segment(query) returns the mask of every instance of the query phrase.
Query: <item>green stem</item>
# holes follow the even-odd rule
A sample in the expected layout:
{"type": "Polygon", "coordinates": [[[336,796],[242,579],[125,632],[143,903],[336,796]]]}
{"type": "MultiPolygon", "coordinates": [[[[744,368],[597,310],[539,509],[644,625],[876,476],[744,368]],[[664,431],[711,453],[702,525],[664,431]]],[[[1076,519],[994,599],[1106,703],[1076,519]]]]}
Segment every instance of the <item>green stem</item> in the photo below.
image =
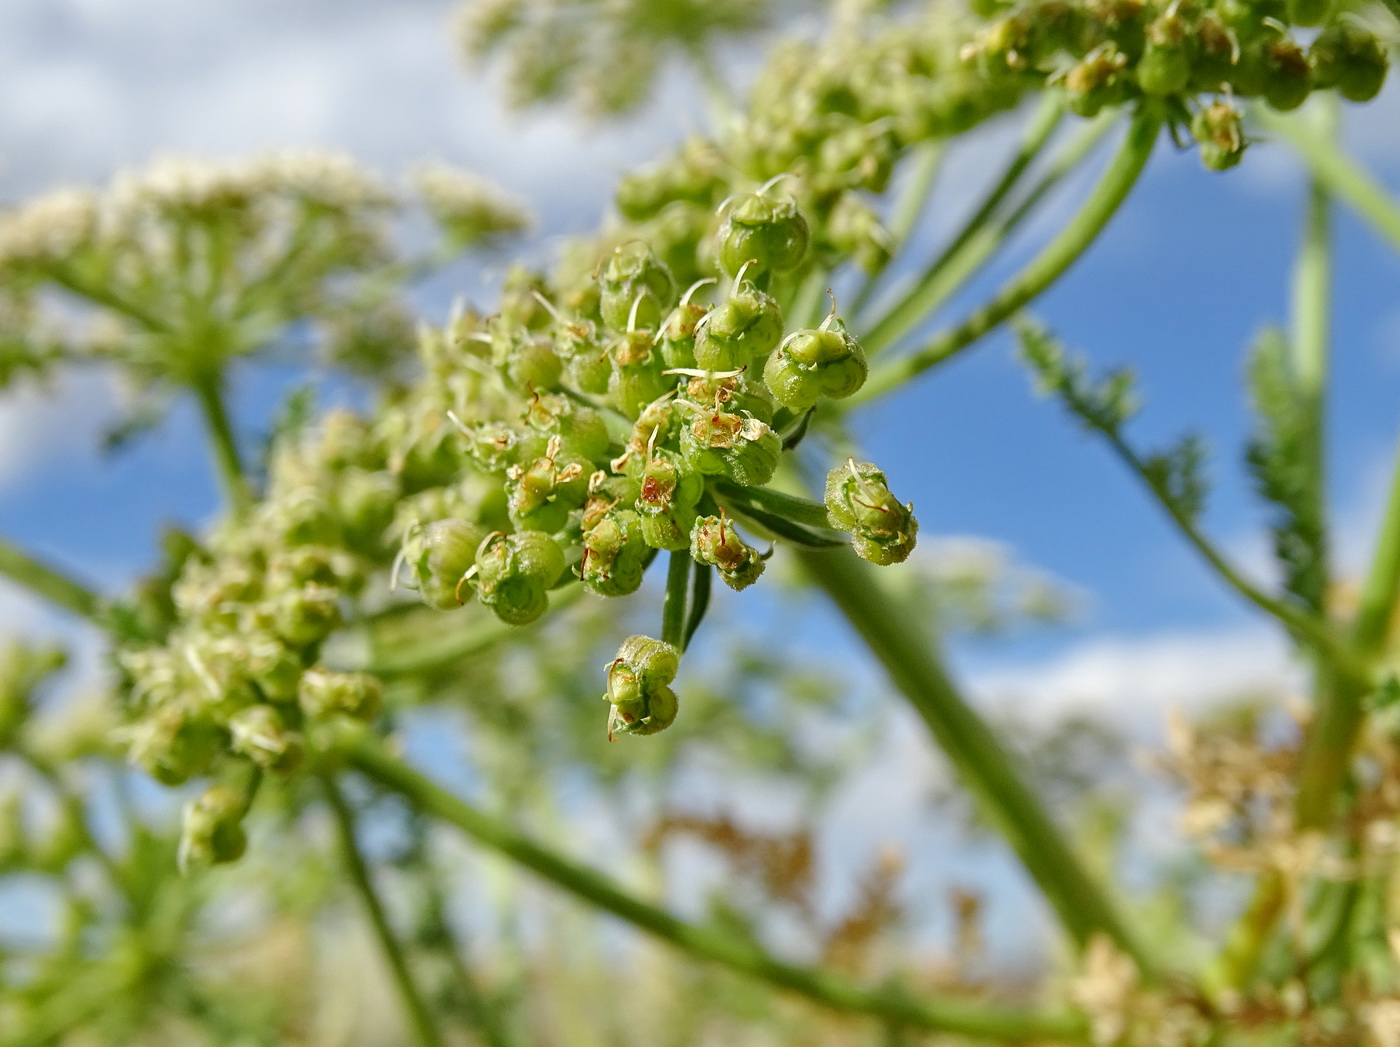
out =
{"type": "Polygon", "coordinates": [[[930,289],[943,271],[989,222],[1001,203],[1011,192],[1046,145],[1064,116],[1063,104],[1057,96],[1047,94],[1028,123],[1020,145],[1001,175],[988,192],[972,215],[940,254],[932,260],[901,299],[864,333],[861,340],[868,353],[875,353],[895,341],[927,315],[937,302],[930,289]]]}
{"type": "Polygon", "coordinates": [[[1365,170],[1343,151],[1340,145],[1311,127],[1299,116],[1278,114],[1261,105],[1252,108],[1252,116],[1263,129],[1288,141],[1307,165],[1315,179],[1344,202],[1400,252],[1400,204],[1365,170]]]}
{"type": "Polygon", "coordinates": [[[712,566],[696,561],[694,566],[692,598],[689,608],[683,636],[683,646],[688,647],[704,618],[710,603],[713,574],[712,566]]]}
{"type": "Polygon", "coordinates": [[[1015,1041],[1032,1039],[1085,1042],[1088,1029],[1078,1016],[1064,1013],[1025,1012],[959,999],[915,999],[892,989],[866,990],[828,972],[795,966],[772,958],[752,943],[728,933],[692,925],[625,893],[607,877],[547,850],[515,831],[512,827],[472,807],[391,755],[384,745],[363,732],[343,740],[343,753],[353,766],[384,787],[403,795],[420,809],[458,827],[479,842],[531,870],[540,877],[698,959],[709,961],[839,1010],[902,1022],[908,1026],[972,1036],[1015,1041]]]}
{"type": "Polygon", "coordinates": [[[685,630],[687,603],[693,561],[687,549],[670,551],[666,589],[664,597],[661,639],[683,651],[685,644],[685,630]]]}
{"type": "Polygon", "coordinates": [[[1127,197],[1140,176],[1153,149],[1160,126],[1160,118],[1152,109],[1144,109],[1136,116],[1125,139],[1090,196],[1078,212],[1025,268],[1013,277],[989,301],[956,327],[943,332],[916,353],[875,366],[862,390],[842,403],[850,407],[886,394],[931,367],[947,359],[1002,324],[1056,281],[1093,243],[1127,197]]]}
{"type": "Polygon", "coordinates": [[[1141,942],[1131,933],[1114,904],[1071,849],[1034,791],[1024,782],[1009,756],[988,726],[966,702],[941,665],[930,637],[918,625],[920,618],[892,593],[875,569],[859,562],[851,551],[819,552],[798,548],[793,551],[811,579],[832,600],[927,725],[986,818],[1008,841],[1074,940],[1082,947],[1096,934],[1106,934],[1150,976],[1155,970],[1141,942]]]}
{"type": "Polygon", "coordinates": [[[369,871],[359,850],[353,813],[332,777],[328,775],[321,777],[326,799],[333,814],[346,867],[353,885],[360,897],[387,962],[419,1044],[423,1047],[444,1047],[444,1040],[435,1025],[424,998],[414,982],[405,956],[389,924],[383,905],[374,888],[369,871]]]}
{"type": "Polygon", "coordinates": [[[1362,589],[1353,630],[1354,641],[1363,657],[1375,657],[1381,653],[1400,595],[1400,446],[1397,446],[1390,489],[1370,567],[1362,589]]]}
{"type": "Polygon", "coordinates": [[[103,624],[104,601],[95,593],[0,537],[0,574],[8,578],[49,601],[99,625],[103,624]]]}
{"type": "Polygon", "coordinates": [[[251,506],[252,498],[225,403],[222,376],[217,373],[206,373],[192,383],[192,390],[198,399],[207,428],[215,464],[229,508],[237,516],[243,516],[251,506]]]}

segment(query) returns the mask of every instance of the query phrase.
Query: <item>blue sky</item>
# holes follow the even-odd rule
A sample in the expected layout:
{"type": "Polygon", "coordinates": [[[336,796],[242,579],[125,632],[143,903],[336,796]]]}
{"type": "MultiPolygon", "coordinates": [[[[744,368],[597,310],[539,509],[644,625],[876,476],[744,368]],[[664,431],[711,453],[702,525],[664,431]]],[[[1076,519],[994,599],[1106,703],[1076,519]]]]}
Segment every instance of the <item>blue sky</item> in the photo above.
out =
{"type": "MultiPolygon", "coordinates": [[[[594,225],[618,173],[657,154],[702,121],[698,100],[682,76],[666,82],[656,103],[626,126],[588,127],[566,112],[507,115],[487,80],[461,70],[446,31],[448,4],[261,0],[195,5],[183,0],[7,0],[0,13],[0,199],[13,200],[58,183],[103,181],[117,169],[166,150],[232,155],[267,146],[320,145],[344,148],[391,176],[432,157],[474,167],[528,197],[543,223],[531,251],[543,256],[555,236],[594,225]]],[[[872,458],[886,467],[899,494],[916,502],[924,536],[977,535],[998,541],[1087,594],[1086,612],[1074,627],[1009,642],[960,644],[956,655],[978,692],[989,698],[1022,691],[1051,708],[1087,703],[1157,722],[1167,701],[1201,701],[1251,684],[1290,680],[1279,641],[1200,567],[1132,478],[1053,404],[1037,398],[1005,335],[998,335],[894,397],[857,423],[872,458]]],[[[1065,339],[1102,367],[1129,365],[1139,372],[1147,406],[1132,432],[1149,445],[1193,428],[1208,434],[1215,450],[1208,527],[1219,542],[1257,572],[1268,571],[1261,516],[1238,462],[1248,423],[1241,380],[1247,343],[1263,323],[1283,321],[1304,182],[1282,149],[1263,143],[1235,171],[1219,176],[1164,143],[1142,184],[1099,244],[1037,308],[1065,339]]],[[[24,390],[0,400],[0,532],[105,585],[119,585],[151,560],[157,524],[207,522],[217,503],[192,411],[181,406],[163,428],[120,457],[104,461],[93,449],[113,410],[114,392],[103,379],[60,382],[55,401],[24,390]]],[[[1370,542],[1400,417],[1400,260],[1345,211],[1337,221],[1333,442],[1327,458],[1341,561],[1354,571],[1370,542]]],[[[1347,139],[1385,183],[1400,193],[1400,91],[1394,85],[1374,108],[1348,114],[1347,139]]],[[[978,188],[976,177],[1015,137],[1006,121],[963,151],[933,207],[930,229],[947,229],[978,188]]],[[[238,378],[235,405],[246,432],[264,425],[281,391],[303,375],[267,368],[238,378]]],[[[1055,220],[1052,214],[969,294],[984,293],[1025,257],[1055,220]]],[[[24,599],[0,588],[0,621],[32,628],[38,620],[24,599]]],[[[489,270],[464,274],[461,291],[484,301],[489,270]]],[[[865,826],[868,837],[899,820],[895,810],[865,826]]],[[[852,824],[868,814],[852,799],[852,824]]]]}

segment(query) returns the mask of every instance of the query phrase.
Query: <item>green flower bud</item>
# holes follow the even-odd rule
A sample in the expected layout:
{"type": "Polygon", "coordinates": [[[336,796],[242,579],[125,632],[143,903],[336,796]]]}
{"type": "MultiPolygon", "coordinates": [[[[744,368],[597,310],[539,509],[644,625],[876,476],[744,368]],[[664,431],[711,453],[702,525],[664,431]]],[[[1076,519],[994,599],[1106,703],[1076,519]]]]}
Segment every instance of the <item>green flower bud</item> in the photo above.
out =
{"type": "Polygon", "coordinates": [[[771,480],[782,452],[781,440],[768,425],[747,412],[728,413],[717,406],[709,409],[691,404],[693,418],[681,431],[681,452],[688,469],[707,475],[722,475],[744,486],[762,486],[771,480]]]}
{"type": "Polygon", "coordinates": [[[1196,113],[1192,120],[1191,133],[1200,145],[1202,162],[1209,170],[1222,171],[1237,165],[1242,158],[1247,144],[1244,134],[1242,119],[1238,111],[1227,102],[1217,101],[1196,113]]]}
{"type": "Polygon", "coordinates": [[[1384,83],[1388,68],[1388,55],[1381,41],[1371,32],[1347,19],[1342,19],[1322,30],[1310,46],[1309,57],[1315,84],[1322,88],[1334,87],[1348,100],[1359,103],[1369,101],[1379,93],[1384,83]]]}
{"type": "Polygon", "coordinates": [[[653,253],[648,245],[641,241],[631,241],[617,247],[599,277],[601,315],[607,325],[618,331],[641,330],[655,331],[674,299],[674,282],[670,271],[653,253]]]}
{"type": "Polygon", "coordinates": [[[768,359],[764,369],[764,379],[767,386],[780,403],[794,411],[804,411],[813,406],[823,397],[840,399],[853,395],[864,383],[869,371],[863,349],[836,318],[834,311],[818,329],[796,332],[788,337],[768,359]]]}
{"type": "Polygon", "coordinates": [[[608,726],[610,739],[616,733],[647,735],[657,733],[673,723],[679,709],[676,695],[670,686],[678,671],[680,656],[675,647],[663,641],[641,636],[630,636],[620,647],[616,658],[607,666],[607,691],[604,698],[612,704],[608,726]]]}
{"type": "Polygon", "coordinates": [[[606,393],[612,370],[610,347],[602,341],[594,325],[585,321],[576,321],[563,326],[555,339],[556,353],[565,360],[567,378],[582,392],[595,395],[606,393]]]}
{"type": "Polygon", "coordinates": [[[589,590],[603,596],[618,596],[632,594],[641,586],[645,565],[650,549],[642,534],[642,518],[630,509],[612,508],[596,519],[584,533],[583,554],[580,570],[582,581],[589,590]]]}
{"type": "Polygon", "coordinates": [[[739,536],[732,522],[721,512],[721,516],[700,517],[695,521],[691,534],[691,555],[697,562],[716,567],[721,579],[735,591],[742,590],[757,581],[766,566],[763,558],[739,536]]]}
{"type": "Polygon", "coordinates": [[[548,608],[547,592],[564,572],[566,563],[563,551],[550,535],[534,531],[525,531],[513,535],[495,534],[488,537],[477,554],[473,581],[480,600],[508,624],[523,625],[538,619],[548,608]]]}
{"type": "MultiPolygon", "coordinates": [[[[808,225],[790,196],[769,196],[765,188],[756,193],[744,193],[730,198],[721,208],[722,222],[716,236],[718,261],[727,274],[734,276],[751,263],[754,275],[772,271],[787,271],[799,266],[806,252],[809,238],[808,225]]],[[[722,366],[713,369],[729,369],[722,366]]]]}
{"type": "Polygon", "coordinates": [[[461,606],[465,589],[461,583],[474,564],[477,550],[488,534],[484,527],[459,519],[449,518],[412,530],[405,540],[401,555],[408,565],[411,577],[410,587],[417,589],[425,604],[439,610],[448,610],[461,606]]]}
{"type": "Polygon", "coordinates": [[[262,768],[279,773],[291,773],[300,766],[305,754],[304,742],[300,733],[289,729],[281,713],[271,705],[260,703],[248,707],[235,714],[229,722],[233,750],[248,757],[262,768]]]}
{"type": "Polygon", "coordinates": [[[298,694],[298,702],[303,712],[309,717],[316,719],[337,715],[343,715],[362,721],[372,720],[377,716],[382,704],[382,684],[376,677],[363,673],[339,672],[316,668],[306,671],[302,678],[298,694]]]}
{"type": "Polygon", "coordinates": [[[179,785],[196,775],[206,772],[221,748],[222,740],[218,728],[206,718],[193,716],[184,710],[166,705],[149,713],[131,727],[128,752],[130,759],[157,780],[167,785],[179,785]]]}
{"type": "Polygon", "coordinates": [[[783,318],[777,302],[747,281],[738,280],[728,297],[709,312],[696,327],[694,352],[697,368],[709,371],[730,371],[748,366],[773,350],[782,338],[783,318]]]}
{"type": "Polygon", "coordinates": [[[664,362],[661,353],[654,345],[652,335],[643,330],[620,334],[611,346],[612,372],[607,393],[614,407],[628,417],[637,417],[646,407],[674,389],[674,380],[663,374],[664,362]]]}
{"type": "Polygon", "coordinates": [[[914,549],[917,533],[917,523],[912,514],[912,504],[901,504],[889,491],[884,473],[871,463],[857,463],[850,458],[846,465],[831,470],[826,481],[825,503],[832,526],[851,532],[853,548],[859,556],[873,563],[887,565],[904,561],[914,549]]]}
{"type": "Polygon", "coordinates": [[[224,785],[214,785],[185,805],[178,859],[181,869],[237,861],[246,851],[247,840],[242,821],[246,813],[246,802],[238,792],[224,785]]]}
{"type": "Polygon", "coordinates": [[[337,589],[320,585],[308,585],[298,589],[285,591],[275,597],[272,606],[272,619],[276,632],[294,647],[308,646],[322,641],[342,623],[340,606],[341,594],[337,589]]]}

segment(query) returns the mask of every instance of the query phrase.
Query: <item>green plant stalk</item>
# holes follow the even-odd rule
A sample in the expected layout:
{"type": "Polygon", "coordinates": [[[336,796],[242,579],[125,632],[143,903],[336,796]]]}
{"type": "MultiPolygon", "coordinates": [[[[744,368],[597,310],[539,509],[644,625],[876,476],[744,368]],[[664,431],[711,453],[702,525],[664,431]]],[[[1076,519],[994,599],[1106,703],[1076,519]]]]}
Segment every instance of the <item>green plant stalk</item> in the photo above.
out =
{"type": "Polygon", "coordinates": [[[1381,653],[1400,598],[1400,446],[1397,446],[1390,489],[1370,567],[1361,592],[1353,632],[1354,642],[1363,656],[1373,658],[1381,653]]]}
{"type": "Polygon", "coordinates": [[[1161,121],[1155,111],[1145,108],[1135,117],[1122,144],[1082,208],[1036,256],[986,303],[960,324],[941,333],[921,349],[909,355],[875,366],[863,388],[842,403],[849,408],[889,393],[917,375],[952,356],[996,328],[1053,284],[1094,242],[1135,186],[1155,145],[1161,121]]]}
{"type": "Polygon", "coordinates": [[[1283,116],[1261,105],[1252,108],[1251,115],[1263,129],[1288,141],[1311,171],[1313,177],[1366,221],[1398,251],[1400,251],[1400,206],[1373,177],[1343,151],[1339,145],[1312,128],[1297,115],[1283,116]]]}
{"type": "Polygon", "coordinates": [[[1101,139],[1114,122],[1115,113],[1106,112],[1084,127],[1057,157],[1051,167],[1010,213],[999,219],[982,225],[952,252],[944,255],[921,279],[918,286],[896,309],[901,311],[897,318],[893,312],[889,319],[898,321],[888,333],[881,334],[875,349],[882,348],[910,331],[921,321],[935,312],[991,260],[997,251],[1035,209],[1043,198],[1075,168],[1101,139]]]}
{"type": "Polygon", "coordinates": [[[753,944],[720,931],[695,926],[626,893],[606,877],[543,848],[504,823],[464,802],[390,754],[385,746],[362,731],[342,736],[341,751],[351,765],[385,788],[401,794],[421,810],[457,827],[481,844],[500,853],[566,891],[701,960],[709,961],[836,1009],[902,1023],[912,1027],[1007,1041],[1043,1040],[1069,1042],[1087,1042],[1087,1025],[1074,1014],[1017,1011],[959,999],[916,999],[892,989],[866,990],[830,973],[789,964],[769,956],[753,944]]]}
{"type": "MultiPolygon", "coordinates": [[[[913,281],[912,288],[865,331],[862,342],[868,353],[875,353],[892,343],[927,315],[931,307],[929,286],[991,220],[997,210],[1045,147],[1063,118],[1064,106],[1054,94],[1045,96],[1028,122],[1020,145],[1001,175],[983,198],[976,210],[945,248],[925,268],[922,274],[913,281]]],[[[862,301],[852,311],[859,312],[862,301]]]]}
{"type": "Polygon", "coordinates": [[[204,373],[193,382],[191,387],[199,402],[211,443],[211,449],[220,483],[230,510],[235,517],[243,517],[251,507],[252,497],[224,400],[223,379],[221,373],[204,373]]]}
{"type": "Polygon", "coordinates": [[[940,663],[930,638],[917,626],[920,618],[889,590],[875,569],[860,562],[850,550],[818,551],[794,548],[793,552],[813,583],[828,595],[925,722],[989,822],[1005,837],[1075,942],[1082,947],[1098,934],[1106,935],[1150,977],[1156,970],[1141,941],[1130,931],[1117,908],[1069,846],[1064,835],[1016,769],[1011,758],[990,729],[962,697],[940,663]]]}
{"type": "Polygon", "coordinates": [[[687,599],[690,586],[692,560],[688,550],[672,550],[669,555],[667,579],[663,605],[661,639],[683,651],[685,644],[685,630],[687,599]]]}
{"type": "Polygon", "coordinates": [[[99,625],[103,624],[104,601],[98,595],[54,568],[42,562],[7,540],[0,538],[0,574],[56,605],[99,625]]]}
{"type": "Polygon", "coordinates": [[[414,982],[405,956],[390,926],[381,901],[372,883],[370,873],[359,850],[353,813],[332,777],[324,775],[322,779],[326,800],[334,818],[347,872],[362,902],[385,957],[418,1042],[423,1047],[444,1047],[445,1042],[421,993],[414,982]]]}

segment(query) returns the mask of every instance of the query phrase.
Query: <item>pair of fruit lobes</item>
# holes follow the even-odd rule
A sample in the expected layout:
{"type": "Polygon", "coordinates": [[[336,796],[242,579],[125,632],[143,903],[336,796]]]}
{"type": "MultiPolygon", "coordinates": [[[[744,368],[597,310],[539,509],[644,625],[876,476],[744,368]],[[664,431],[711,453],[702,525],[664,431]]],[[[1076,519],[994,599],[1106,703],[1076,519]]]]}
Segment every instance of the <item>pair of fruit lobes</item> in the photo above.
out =
{"type": "Polygon", "coordinates": [[[871,463],[857,463],[852,459],[828,473],[824,500],[830,522],[836,527],[851,532],[852,546],[857,555],[877,565],[885,566],[901,562],[908,558],[916,544],[918,525],[913,515],[912,503],[900,503],[889,490],[885,474],[871,463]]]}
{"type": "Polygon", "coordinates": [[[606,699],[611,705],[608,723],[609,738],[618,733],[645,735],[657,733],[673,724],[678,711],[677,696],[670,686],[678,671],[680,653],[671,643],[634,634],[623,642],[616,657],[607,667],[606,699]]]}
{"type": "Polygon", "coordinates": [[[463,603],[469,583],[481,602],[509,624],[524,625],[536,620],[548,609],[548,592],[565,572],[565,554],[551,535],[538,531],[523,531],[512,534],[486,531],[483,527],[458,519],[443,519],[415,531],[405,543],[404,555],[414,584],[426,604],[437,609],[449,609],[463,603]]]}

